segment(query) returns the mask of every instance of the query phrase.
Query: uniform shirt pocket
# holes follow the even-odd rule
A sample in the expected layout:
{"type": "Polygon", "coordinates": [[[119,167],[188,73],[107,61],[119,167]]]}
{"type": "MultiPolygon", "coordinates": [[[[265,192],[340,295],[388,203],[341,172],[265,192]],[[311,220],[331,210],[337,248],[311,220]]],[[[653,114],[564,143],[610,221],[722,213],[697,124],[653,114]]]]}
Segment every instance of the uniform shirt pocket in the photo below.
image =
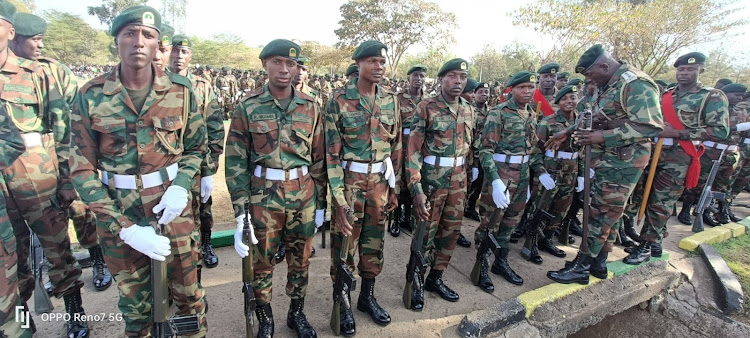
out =
{"type": "Polygon", "coordinates": [[[363,112],[349,112],[343,114],[341,121],[342,127],[342,138],[346,145],[352,148],[358,149],[365,148],[369,142],[370,136],[367,132],[367,124],[368,120],[363,112]]]}
{"type": "Polygon", "coordinates": [[[173,155],[178,155],[182,153],[183,147],[180,137],[180,133],[183,126],[182,116],[168,116],[166,117],[153,117],[153,123],[157,140],[156,145],[156,150],[173,155]]]}
{"type": "Polygon", "coordinates": [[[99,152],[107,156],[121,156],[127,153],[127,137],[126,122],[124,118],[112,117],[101,117],[103,118],[92,117],[91,129],[99,133],[98,142],[99,152]]]}
{"type": "Polygon", "coordinates": [[[279,125],[277,120],[262,120],[260,121],[254,121],[249,123],[248,130],[251,135],[254,150],[256,154],[263,155],[268,155],[276,149],[279,141],[279,125]]]}

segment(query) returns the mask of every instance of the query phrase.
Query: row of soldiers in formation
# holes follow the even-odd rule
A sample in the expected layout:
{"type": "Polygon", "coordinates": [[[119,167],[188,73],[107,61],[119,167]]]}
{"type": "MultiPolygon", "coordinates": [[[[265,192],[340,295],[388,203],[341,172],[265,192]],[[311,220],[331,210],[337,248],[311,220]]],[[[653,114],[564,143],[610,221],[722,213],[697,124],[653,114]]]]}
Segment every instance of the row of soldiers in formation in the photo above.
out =
{"type": "MultiPolygon", "coordinates": [[[[121,60],[117,68],[77,88],[62,64],[40,56],[45,21],[31,15],[16,14],[12,4],[0,0],[0,60],[5,60],[2,70],[2,182],[2,256],[10,272],[0,284],[3,321],[0,328],[6,336],[30,336],[15,318],[15,306],[26,306],[35,281],[28,265],[29,228],[37,234],[50,264],[52,295],[64,298],[67,313],[82,313],[80,268],[70,252],[66,214],[77,205],[91,219],[79,231],[79,241],[91,237],[92,258],[102,256],[117,283],[127,336],[148,336],[152,328],[150,262],[166,261],[171,294],[179,315],[197,315],[201,327],[190,336],[206,336],[206,294],[200,282],[202,266],[216,266],[218,259],[210,247],[211,195],[220,154],[225,151],[226,177],[236,219],[235,249],[242,258],[253,252],[254,287],[260,338],[274,335],[271,293],[275,254],[284,246],[288,266],[286,292],[291,299],[286,323],[301,337],[317,336],[303,313],[313,235],[326,221],[325,210],[331,208],[331,257],[343,257],[350,271],[357,271],[363,282],[356,307],[382,326],[392,320],[373,295],[375,282],[383,267],[383,246],[388,212],[399,209],[428,225],[421,243],[430,272],[412,291],[410,309],[423,310],[425,289],[453,303],[460,298],[442,279],[459,239],[463,214],[476,210],[470,196],[479,201],[480,225],[474,237],[477,244],[492,235],[500,246],[490,270],[487,254],[476,256],[480,269],[477,285],[487,293],[494,290],[488,269],[516,285],[524,282],[508,262],[510,234],[548,195],[553,217],[543,228],[526,231],[547,252],[564,255],[548,241],[567,213],[574,196],[591,179],[592,191],[587,247],[559,271],[549,271],[548,277],[559,283],[588,283],[589,275],[605,279],[607,259],[625,214],[639,204],[655,138],[664,139],[639,242],[624,262],[636,265],[662,252],[660,246],[673,205],[688,187],[683,199],[689,210],[713,160],[726,153],[722,172],[713,189],[736,193],[746,175],[734,173],[750,148],[744,86],[730,83],[719,91],[699,83],[706,57],[695,52],[676,59],[677,85],[662,95],[659,86],[640,70],[614,58],[597,44],[579,58],[575,71],[586,77],[585,90],[571,84],[556,90],[557,64],[544,65],[537,73],[522,70],[508,79],[506,100],[492,109],[486,103],[490,86],[469,80],[467,60],[451,59],[438,70],[440,92],[430,97],[421,90],[427,68],[416,65],[409,70],[409,89],[396,95],[381,88],[388,47],[377,41],[363,42],[353,53],[358,73],[325,101],[305,84],[307,68],[299,45],[287,40],[273,40],[260,53],[269,83],[244,94],[234,110],[225,146],[221,108],[211,82],[188,71],[193,43],[186,36],[167,34],[158,11],[146,6],[129,7],[114,20],[111,29],[121,60]],[[577,114],[595,110],[593,130],[578,129],[577,114]],[[580,146],[592,147],[592,172],[584,173],[580,146]],[[250,244],[242,240],[243,227],[252,222],[250,244]],[[463,96],[474,94],[474,103],[463,96]]],[[[350,337],[357,332],[351,308],[341,307],[339,332],[350,337]]],[[[88,337],[88,325],[80,316],[67,321],[68,336],[88,337]]],[[[102,263],[97,288],[110,284],[102,263]]],[[[538,252],[526,259],[541,262],[538,252]]],[[[338,271],[331,265],[332,280],[338,271]]]]}

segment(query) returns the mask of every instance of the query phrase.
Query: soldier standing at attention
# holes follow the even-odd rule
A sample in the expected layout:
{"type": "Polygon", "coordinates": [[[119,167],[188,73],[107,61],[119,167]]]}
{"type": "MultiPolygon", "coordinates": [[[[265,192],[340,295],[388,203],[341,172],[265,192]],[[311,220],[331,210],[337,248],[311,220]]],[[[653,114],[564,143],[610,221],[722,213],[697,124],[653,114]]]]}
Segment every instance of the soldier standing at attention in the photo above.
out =
{"type": "Polygon", "coordinates": [[[407,149],[408,158],[406,174],[409,189],[414,197],[414,209],[419,220],[430,221],[423,240],[423,252],[431,268],[422,290],[415,288],[412,294],[412,310],[422,311],[424,303],[424,290],[434,292],[446,301],[455,302],[459,300],[459,295],[447,286],[442,279],[443,273],[449,263],[460,234],[468,179],[467,168],[472,168],[473,158],[471,148],[475,116],[471,104],[461,97],[468,80],[468,64],[465,60],[458,58],[446,62],[437,73],[442,85],[441,94],[436,97],[428,98],[419,103],[413,118],[412,130],[407,149]],[[434,188],[431,196],[426,196],[427,185],[434,188]],[[428,201],[431,209],[426,208],[428,201]]]}
{"type": "Polygon", "coordinates": [[[558,271],[549,271],[546,276],[559,283],[576,283],[587,284],[589,280],[589,268],[594,276],[606,276],[606,258],[612,247],[625,206],[650,158],[651,152],[651,141],[662,131],[663,119],[659,103],[658,87],[647,74],[623,62],[617,61],[598,44],[588,49],[580,58],[576,66],[576,72],[584,75],[587,81],[592,81],[600,88],[601,94],[596,102],[594,131],[575,131],[574,137],[579,145],[592,144],[592,168],[596,168],[592,183],[593,195],[591,199],[589,231],[588,238],[581,239],[588,241],[588,252],[579,252],[572,264],[558,271]]]}
{"type": "Polygon", "coordinates": [[[156,67],[164,71],[168,70],[169,63],[172,47],[172,38],[174,34],[174,28],[169,25],[163,22],[160,28],[159,45],[157,50],[153,61],[156,67]]]}
{"type": "MultiPolygon", "coordinates": [[[[27,13],[16,13],[15,22],[16,35],[9,47],[18,56],[33,61],[38,61],[49,78],[54,78],[57,84],[56,89],[65,101],[68,112],[73,107],[78,91],[78,84],[75,76],[67,66],[55,60],[41,55],[44,46],[43,41],[48,24],[40,17],[27,13]]],[[[102,252],[98,242],[96,231],[96,221],[95,216],[81,200],[77,198],[70,205],[68,209],[69,216],[72,220],[79,243],[83,248],[88,249],[93,265],[93,284],[96,290],[101,291],[106,289],[111,285],[112,277],[104,261],[102,252]]]]}
{"type": "Polygon", "coordinates": [[[205,124],[187,78],[172,73],[166,74],[152,62],[157,49],[161,17],[155,9],[147,6],[134,6],[125,10],[113,20],[111,32],[122,61],[111,71],[93,79],[82,87],[71,117],[71,169],[74,184],[82,199],[97,216],[97,229],[108,266],[117,280],[120,296],[118,305],[125,321],[125,336],[142,337],[149,335],[151,330],[151,306],[153,299],[150,265],[152,260],[166,261],[167,278],[178,315],[198,315],[201,325],[194,337],[204,337],[207,332],[203,287],[197,282],[198,239],[189,193],[200,170],[205,151],[205,124]],[[163,235],[155,233],[155,227],[163,228],[163,235]]]}
{"type": "MultiPolygon", "coordinates": [[[[331,257],[340,257],[343,236],[350,236],[345,262],[353,271],[355,250],[359,252],[358,272],[363,281],[356,309],[370,314],[375,323],[383,326],[391,323],[391,317],[377,302],[374,296],[375,279],[383,269],[383,250],[387,213],[398,207],[399,184],[402,159],[402,130],[397,96],[379,87],[385,71],[387,46],[378,41],[368,40],[359,45],[352,56],[359,68],[359,77],[352,78],[345,87],[335,91],[327,105],[325,119],[328,176],[335,210],[331,235],[331,257]],[[350,207],[354,212],[355,222],[351,225],[346,217],[350,207]],[[349,205],[349,199],[354,200],[354,205],[349,205]],[[350,196],[356,191],[356,196],[350,196]]],[[[351,311],[341,307],[341,331],[344,336],[355,335],[355,322],[351,311]]],[[[331,276],[335,281],[335,259],[332,259],[331,276]]]]}
{"type": "MultiPolygon", "coordinates": [[[[478,162],[478,143],[481,138],[481,133],[485,123],[488,111],[488,102],[490,94],[490,87],[488,83],[479,83],[475,91],[474,109],[476,116],[476,121],[473,139],[472,150],[476,162],[478,162]]],[[[480,196],[483,179],[483,171],[480,165],[476,167],[477,175],[475,179],[474,174],[474,168],[472,168],[472,173],[470,186],[467,195],[467,202],[463,216],[476,221],[480,221],[480,216],[476,209],[476,203],[480,196]]]]}
{"type": "Polygon", "coordinates": [[[569,78],[569,73],[567,72],[559,72],[558,74],[557,72],[556,84],[555,88],[559,91],[560,90],[568,84],[569,78]]]}
{"type": "Polygon", "coordinates": [[[714,88],[717,89],[721,89],[725,86],[734,82],[729,79],[723,78],[716,81],[714,88]]]}
{"type": "Polygon", "coordinates": [[[302,50],[297,44],[288,40],[279,39],[269,42],[258,55],[269,76],[269,82],[260,90],[254,90],[241,101],[233,115],[226,147],[226,176],[236,218],[235,249],[242,258],[246,257],[251,249],[242,242],[242,232],[245,219],[245,201],[250,201],[249,214],[252,220],[254,251],[254,289],[257,307],[256,312],[259,322],[258,337],[271,337],[275,331],[271,306],[274,259],[279,244],[285,246],[288,266],[286,292],[292,301],[287,315],[287,326],[296,332],[298,337],[317,337],[316,332],[307,321],[304,311],[309,265],[315,228],[323,223],[326,195],[325,148],[323,130],[323,116],[314,98],[293,88],[292,81],[298,70],[297,58],[302,50]]]}
{"type": "Polygon", "coordinates": [[[359,76],[359,72],[358,67],[356,63],[352,63],[352,64],[348,66],[346,71],[345,74],[346,78],[347,76],[348,81],[351,81],[352,78],[357,77],[359,76]]]}

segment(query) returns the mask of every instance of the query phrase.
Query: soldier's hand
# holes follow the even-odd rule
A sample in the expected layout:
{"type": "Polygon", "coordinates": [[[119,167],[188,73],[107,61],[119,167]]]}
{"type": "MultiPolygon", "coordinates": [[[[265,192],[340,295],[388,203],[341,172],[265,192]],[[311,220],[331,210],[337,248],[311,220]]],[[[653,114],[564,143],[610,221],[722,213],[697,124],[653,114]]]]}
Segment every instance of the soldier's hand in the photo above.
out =
{"type": "Polygon", "coordinates": [[[662,138],[679,138],[680,136],[680,131],[675,129],[668,123],[666,123],[662,132],[660,132],[659,137],[662,138]]]}
{"type": "Polygon", "coordinates": [[[61,208],[66,210],[77,197],[76,191],[73,189],[57,189],[57,198],[61,208]]]}
{"type": "Polygon", "coordinates": [[[388,199],[388,203],[387,208],[388,212],[390,212],[394,210],[399,206],[398,199],[395,193],[390,193],[388,199]]]}
{"type": "Polygon", "coordinates": [[[590,131],[578,130],[573,133],[573,136],[576,140],[576,144],[582,145],[597,144],[604,143],[604,137],[603,132],[598,130],[596,131],[590,131]]]}
{"type": "Polygon", "coordinates": [[[570,131],[566,129],[556,133],[547,140],[544,145],[546,150],[558,150],[562,143],[567,140],[570,135],[570,131]]]}
{"type": "MultiPolygon", "coordinates": [[[[345,235],[350,237],[353,226],[349,223],[348,218],[348,214],[349,206],[341,206],[337,207],[336,212],[336,225],[339,231],[345,235]]],[[[357,219],[356,217],[352,218],[356,221],[357,219]]]]}
{"type": "Polygon", "coordinates": [[[429,207],[427,201],[427,196],[422,193],[414,197],[413,200],[414,211],[416,211],[417,216],[421,221],[425,221],[429,219],[429,207]]]}

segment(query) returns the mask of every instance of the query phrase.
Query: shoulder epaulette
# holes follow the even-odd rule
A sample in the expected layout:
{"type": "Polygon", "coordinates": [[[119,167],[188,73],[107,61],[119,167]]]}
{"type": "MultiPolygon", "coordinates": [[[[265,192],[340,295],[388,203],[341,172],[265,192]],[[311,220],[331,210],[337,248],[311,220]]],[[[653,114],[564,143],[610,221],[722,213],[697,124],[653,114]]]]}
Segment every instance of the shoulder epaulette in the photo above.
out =
{"type": "Polygon", "coordinates": [[[187,77],[174,73],[170,72],[169,71],[168,76],[172,82],[192,89],[192,85],[189,79],[187,77]]]}
{"type": "Polygon", "coordinates": [[[631,71],[627,71],[623,73],[622,72],[621,77],[627,83],[629,83],[637,79],[638,77],[636,74],[631,71]]]}
{"type": "Polygon", "coordinates": [[[299,98],[312,102],[315,102],[315,99],[309,95],[301,91],[295,91],[299,98]]]}
{"type": "Polygon", "coordinates": [[[80,89],[81,94],[86,94],[87,90],[88,90],[92,87],[97,86],[101,86],[105,83],[107,78],[109,75],[109,73],[105,73],[94,78],[85,83],[80,89]]]}
{"type": "Polygon", "coordinates": [[[242,96],[241,101],[244,101],[251,98],[256,97],[263,93],[263,88],[261,87],[262,88],[257,88],[245,93],[243,97],[242,96]]]}

